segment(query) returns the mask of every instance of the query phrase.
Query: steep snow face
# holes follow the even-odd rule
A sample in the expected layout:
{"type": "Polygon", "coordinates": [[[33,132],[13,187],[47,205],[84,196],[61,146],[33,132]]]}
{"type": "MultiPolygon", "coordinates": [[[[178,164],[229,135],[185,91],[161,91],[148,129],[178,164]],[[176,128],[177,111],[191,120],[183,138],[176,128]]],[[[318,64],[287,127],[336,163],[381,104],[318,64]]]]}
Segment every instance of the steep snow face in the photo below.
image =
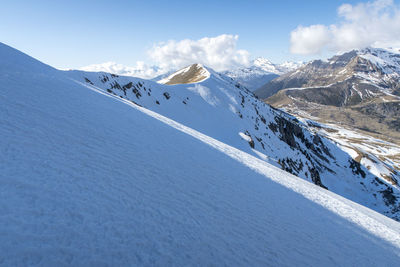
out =
{"type": "Polygon", "coordinates": [[[199,64],[193,64],[191,65],[186,67],[173,73],[167,77],[160,80],[159,83],[164,84],[172,85],[177,84],[184,84],[197,83],[205,80],[209,78],[210,77],[210,73],[209,72],[203,65],[199,64]]]}
{"type": "Polygon", "coordinates": [[[231,70],[223,72],[223,74],[237,81],[251,91],[253,91],[259,88],[266,83],[271,80],[278,77],[278,76],[293,70],[303,65],[301,64],[303,63],[286,62],[282,64],[275,64],[271,63],[268,59],[262,58],[258,58],[253,61],[252,66],[245,68],[240,68],[235,70],[231,70]]]}
{"type": "MultiPolygon", "coordinates": [[[[65,73],[52,69],[0,43],[0,150],[1,213],[0,220],[0,263],[7,266],[104,265],[231,265],[329,266],[362,264],[363,266],[396,265],[400,257],[400,227],[398,223],[280,170],[252,156],[148,109],[141,107],[124,98],[102,90],[89,82],[75,81],[70,75],[77,77],[79,72],[65,73]]],[[[169,100],[161,100],[160,106],[168,106],[180,94],[172,92],[169,100]]],[[[139,93],[149,92],[150,87],[141,80],[132,80],[141,84],[139,93]]],[[[185,90],[182,85],[168,89],[185,90]]],[[[112,78],[110,74],[102,74],[103,79],[112,78]]],[[[156,83],[150,83],[156,96],[156,83]]],[[[202,100],[197,102],[215,108],[202,100]]],[[[131,78],[119,77],[119,81],[131,78]]]]}
{"type": "MultiPolygon", "coordinates": [[[[397,184],[388,183],[384,177],[377,177],[366,168],[356,161],[341,147],[324,138],[309,131],[308,126],[283,112],[274,109],[256,99],[251,92],[233,80],[204,66],[210,75],[206,80],[193,84],[164,85],[145,80],[126,77],[121,77],[104,73],[88,73],[76,71],[65,73],[71,78],[88,86],[108,93],[154,111],[243,151],[247,152],[275,166],[279,167],[304,179],[389,216],[395,219],[399,219],[399,189],[397,184]]],[[[393,178],[397,180],[396,172],[393,178]]]]}

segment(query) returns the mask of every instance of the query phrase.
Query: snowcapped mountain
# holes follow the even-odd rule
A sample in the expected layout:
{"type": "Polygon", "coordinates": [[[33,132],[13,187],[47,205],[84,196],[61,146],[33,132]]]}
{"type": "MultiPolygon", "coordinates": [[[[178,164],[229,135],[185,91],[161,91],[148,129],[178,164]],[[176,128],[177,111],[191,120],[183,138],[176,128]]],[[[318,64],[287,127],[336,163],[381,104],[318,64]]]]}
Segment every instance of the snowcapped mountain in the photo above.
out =
{"type": "Polygon", "coordinates": [[[281,64],[275,64],[265,58],[259,57],[260,58],[256,58],[253,62],[253,65],[260,68],[261,69],[266,72],[269,72],[278,75],[282,75],[289,72],[294,70],[304,65],[304,63],[302,62],[288,62],[288,61],[281,64]]]}
{"type": "Polygon", "coordinates": [[[239,82],[244,86],[250,90],[253,91],[257,89],[269,81],[283,74],[298,68],[303,65],[302,63],[286,62],[282,64],[274,64],[267,59],[261,57],[254,60],[252,66],[245,68],[239,68],[239,69],[222,72],[225,75],[239,82]]]}
{"type": "Polygon", "coordinates": [[[398,189],[382,180],[377,181],[366,168],[351,161],[347,154],[325,138],[307,131],[307,125],[257,100],[246,89],[206,67],[201,67],[211,75],[200,83],[167,85],[137,78],[118,76],[114,74],[77,71],[59,71],[5,45],[0,43],[0,175],[2,201],[1,207],[0,263],[8,266],[33,265],[213,265],[354,265],[397,265],[400,255],[400,227],[399,223],[273,166],[280,166],[307,179],[321,182],[334,192],[338,191],[383,213],[390,211],[384,204],[385,198],[394,199],[398,189]],[[381,194],[379,190],[393,191],[381,194]]]}
{"type": "Polygon", "coordinates": [[[399,95],[400,86],[398,82],[400,75],[400,54],[391,52],[385,49],[369,48],[359,50],[354,50],[331,58],[326,61],[319,60],[315,60],[294,71],[285,74],[264,85],[255,92],[262,99],[269,97],[283,89],[293,89],[286,92],[294,97],[300,97],[307,101],[317,103],[338,106],[346,106],[358,104],[366,100],[377,97],[399,95]]]}

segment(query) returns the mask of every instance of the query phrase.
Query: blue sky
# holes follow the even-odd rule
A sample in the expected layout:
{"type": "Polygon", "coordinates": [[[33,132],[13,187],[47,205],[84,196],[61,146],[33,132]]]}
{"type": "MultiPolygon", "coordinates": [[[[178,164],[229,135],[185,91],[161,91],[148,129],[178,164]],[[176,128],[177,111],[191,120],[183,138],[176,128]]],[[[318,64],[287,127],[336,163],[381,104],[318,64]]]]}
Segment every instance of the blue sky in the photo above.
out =
{"type": "Polygon", "coordinates": [[[146,52],[155,44],[166,41],[188,39],[197,40],[204,37],[214,37],[223,34],[238,35],[237,48],[247,50],[252,58],[262,56],[277,62],[288,60],[301,60],[319,57],[319,54],[308,56],[290,54],[290,32],[300,25],[306,26],[316,24],[330,25],[340,23],[337,13],[338,7],[345,3],[355,4],[361,1],[322,0],[292,1],[285,0],[277,1],[172,1],[63,1],[33,1],[3,0],[0,9],[0,41],[19,49],[53,66],[61,68],[76,68],[91,64],[112,61],[131,66],[138,60],[151,61],[146,52]]]}

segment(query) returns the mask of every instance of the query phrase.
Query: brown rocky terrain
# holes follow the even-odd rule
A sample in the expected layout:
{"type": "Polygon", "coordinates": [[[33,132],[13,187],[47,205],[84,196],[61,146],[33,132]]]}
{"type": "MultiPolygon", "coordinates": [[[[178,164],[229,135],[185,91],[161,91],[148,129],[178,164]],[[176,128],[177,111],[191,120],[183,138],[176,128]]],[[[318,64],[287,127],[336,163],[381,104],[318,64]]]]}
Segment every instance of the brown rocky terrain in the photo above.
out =
{"type": "Polygon", "coordinates": [[[168,85],[183,84],[187,84],[199,82],[209,77],[210,74],[208,72],[201,64],[193,64],[189,66],[184,68],[170,76],[160,81],[160,83],[163,83],[168,85]]]}

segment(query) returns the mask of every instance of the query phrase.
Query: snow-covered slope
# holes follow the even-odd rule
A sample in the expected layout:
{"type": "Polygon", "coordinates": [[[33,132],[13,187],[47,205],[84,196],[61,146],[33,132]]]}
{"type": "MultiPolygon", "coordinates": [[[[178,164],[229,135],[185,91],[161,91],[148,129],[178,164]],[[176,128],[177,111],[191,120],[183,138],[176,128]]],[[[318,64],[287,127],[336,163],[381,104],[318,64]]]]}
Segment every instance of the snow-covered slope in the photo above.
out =
{"type": "Polygon", "coordinates": [[[268,60],[260,57],[254,60],[252,65],[246,68],[242,68],[221,72],[225,75],[237,81],[250,90],[253,91],[259,88],[265,84],[269,81],[281,75],[296,69],[303,65],[303,63],[289,62],[285,62],[281,64],[274,64],[268,60]]]}
{"type": "MultiPolygon", "coordinates": [[[[125,99],[182,123],[205,134],[241,150],[250,153],[271,164],[359,203],[396,219],[400,219],[400,192],[398,184],[391,182],[399,180],[399,173],[395,172],[390,175],[391,181],[385,175],[377,176],[351,157],[346,150],[334,143],[311,132],[308,126],[283,112],[276,110],[256,99],[250,91],[231,79],[206,67],[202,66],[199,72],[207,72],[209,77],[199,82],[192,84],[165,85],[146,80],[112,75],[105,73],[91,73],[75,71],[65,73],[71,78],[92,87],[125,99]]],[[[175,74],[179,79],[188,72],[182,70],[170,75],[168,79],[176,81],[175,74]]],[[[197,78],[198,72],[193,72],[197,78]]],[[[184,79],[192,80],[190,76],[184,79]]]]}
{"type": "Polygon", "coordinates": [[[70,74],[58,71],[0,43],[0,169],[1,196],[0,213],[0,264],[7,266],[104,265],[236,265],[327,266],[360,264],[364,266],[396,265],[400,257],[400,228],[398,223],[278,169],[244,152],[122,98],[105,92],[88,83],[83,84],[70,78],[70,74]]]}

